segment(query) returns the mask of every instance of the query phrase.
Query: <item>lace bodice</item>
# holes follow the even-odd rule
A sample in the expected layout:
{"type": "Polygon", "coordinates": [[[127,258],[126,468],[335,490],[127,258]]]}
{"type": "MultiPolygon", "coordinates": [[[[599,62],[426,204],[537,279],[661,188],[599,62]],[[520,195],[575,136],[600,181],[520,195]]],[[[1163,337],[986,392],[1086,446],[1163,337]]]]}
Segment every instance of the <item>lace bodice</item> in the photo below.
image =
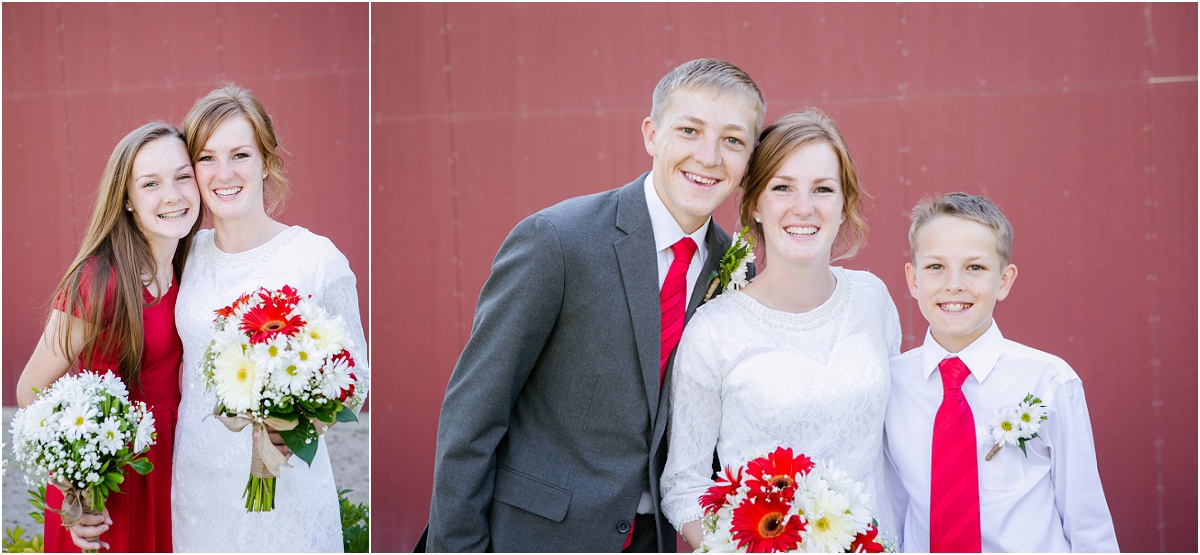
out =
{"type": "Polygon", "coordinates": [[[677,529],[703,515],[698,499],[712,483],[712,454],[715,448],[722,465],[738,465],[783,445],[812,458],[830,461],[864,484],[872,499],[871,510],[886,535],[896,537],[890,500],[884,485],[883,425],[890,384],[887,359],[899,351],[901,332],[896,308],[883,283],[871,273],[831,267],[837,283],[831,298],[814,310],[799,314],[771,310],[740,291],[729,291],[700,307],[686,327],[674,362],[668,460],[662,477],[663,510],[677,529]]]}
{"type": "Polygon", "coordinates": [[[214,418],[204,418],[212,412],[216,397],[205,389],[197,363],[211,337],[210,328],[214,310],[230,304],[239,295],[261,287],[277,288],[287,284],[312,298],[332,315],[341,316],[355,345],[351,350],[361,387],[369,387],[368,353],[359,311],[356,280],[345,258],[329,240],[294,225],[261,246],[242,253],[227,254],[215,247],[212,230],[201,230],[194,239],[182,279],[175,317],[183,344],[182,397],[176,434],[172,495],[173,537],[175,551],[258,552],[342,551],[342,537],[337,493],[324,438],[311,467],[296,457],[290,458],[292,468],[284,468],[277,482],[275,511],[247,514],[242,496],[250,470],[251,428],[233,434],[214,418]]]}

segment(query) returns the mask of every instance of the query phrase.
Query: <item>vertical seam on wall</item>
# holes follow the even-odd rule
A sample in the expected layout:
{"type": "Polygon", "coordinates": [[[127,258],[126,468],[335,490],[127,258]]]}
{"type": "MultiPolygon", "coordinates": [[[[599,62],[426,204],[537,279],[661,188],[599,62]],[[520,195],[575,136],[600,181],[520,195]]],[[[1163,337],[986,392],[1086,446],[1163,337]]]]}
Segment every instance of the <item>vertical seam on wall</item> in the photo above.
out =
{"type": "Polygon", "coordinates": [[[218,15],[215,21],[216,46],[215,47],[218,66],[218,73],[219,79],[225,79],[225,70],[223,60],[223,52],[224,48],[223,39],[223,10],[219,9],[218,15]]]}
{"type": "Polygon", "coordinates": [[[65,123],[64,127],[68,180],[67,186],[69,191],[75,189],[75,168],[73,158],[73,144],[71,130],[71,115],[68,100],[70,94],[67,79],[67,73],[65,67],[66,56],[65,41],[65,27],[62,17],[62,4],[56,4],[55,9],[57,38],[59,51],[59,67],[61,83],[60,88],[65,123]]]}
{"type": "Polygon", "coordinates": [[[451,73],[453,69],[450,46],[451,25],[447,5],[442,3],[443,25],[443,43],[445,63],[443,69],[447,105],[446,110],[450,156],[448,161],[450,177],[451,215],[451,230],[453,250],[452,264],[454,268],[455,280],[455,296],[458,307],[457,330],[459,345],[466,345],[468,327],[464,304],[465,294],[463,280],[463,257],[461,241],[461,227],[459,202],[460,192],[457,179],[456,120],[451,73]]]}
{"type": "MultiPolygon", "coordinates": [[[[1166,551],[1165,484],[1163,462],[1163,448],[1164,442],[1162,423],[1163,401],[1161,393],[1161,362],[1159,355],[1157,300],[1157,266],[1156,245],[1148,248],[1149,268],[1147,283],[1149,302],[1149,329],[1150,363],[1152,374],[1152,407],[1154,426],[1155,482],[1157,517],[1156,525],[1161,553],[1166,551]]],[[[1153,30],[1152,5],[1148,3],[1142,8],[1146,34],[1145,48],[1146,60],[1146,122],[1144,126],[1146,153],[1146,182],[1149,195],[1147,206],[1148,214],[1149,236],[1156,238],[1156,209],[1158,201],[1155,188],[1154,141],[1153,84],[1149,83],[1149,78],[1153,76],[1155,43],[1153,30]]]]}
{"type": "MultiPolygon", "coordinates": [[[[900,117],[899,133],[900,139],[899,153],[901,161],[901,174],[899,178],[901,189],[901,214],[903,215],[906,207],[911,207],[914,203],[909,194],[911,189],[907,184],[908,165],[910,161],[907,143],[907,96],[908,60],[907,56],[901,56],[901,81],[897,87],[897,107],[900,117]]],[[[920,345],[925,335],[914,332],[914,307],[918,304],[911,297],[901,294],[904,301],[904,319],[902,323],[901,340],[901,352],[920,345]],[[909,330],[914,342],[906,348],[904,344],[904,329],[909,330]]],[[[906,18],[903,3],[897,7],[899,11],[898,28],[899,50],[904,51],[907,47],[904,33],[906,18]]],[[[911,253],[909,258],[902,261],[907,263],[911,258],[911,253]]]]}

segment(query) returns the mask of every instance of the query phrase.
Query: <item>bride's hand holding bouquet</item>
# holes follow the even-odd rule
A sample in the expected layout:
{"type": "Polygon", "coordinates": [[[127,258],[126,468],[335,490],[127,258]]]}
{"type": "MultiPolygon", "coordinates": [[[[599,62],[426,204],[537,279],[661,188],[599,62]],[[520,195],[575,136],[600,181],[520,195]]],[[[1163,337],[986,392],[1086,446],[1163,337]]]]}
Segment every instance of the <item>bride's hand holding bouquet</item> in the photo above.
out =
{"type": "Polygon", "coordinates": [[[340,317],[332,317],[308,297],[302,297],[296,289],[285,285],[276,291],[264,288],[241,296],[233,304],[217,310],[213,326],[213,337],[200,362],[206,386],[216,392],[217,402],[213,413],[229,430],[237,432],[249,425],[254,428],[251,471],[244,494],[247,512],[269,511],[274,509],[275,483],[283,467],[292,466],[270,438],[271,432],[278,432],[289,451],[310,465],[317,451],[320,432],[336,421],[357,421],[355,411],[364,401],[356,392],[355,362],[347,350],[353,346],[340,317]]]}

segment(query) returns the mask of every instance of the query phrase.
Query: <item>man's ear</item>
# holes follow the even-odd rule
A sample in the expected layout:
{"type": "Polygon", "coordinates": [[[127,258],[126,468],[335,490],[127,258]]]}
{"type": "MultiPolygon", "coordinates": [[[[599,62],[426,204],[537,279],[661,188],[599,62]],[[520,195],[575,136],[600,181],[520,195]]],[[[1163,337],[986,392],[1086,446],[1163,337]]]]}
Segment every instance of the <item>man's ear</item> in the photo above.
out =
{"type": "Polygon", "coordinates": [[[650,116],[644,119],[642,127],[642,132],[647,153],[652,157],[656,156],[655,140],[657,131],[657,127],[650,116]]]}

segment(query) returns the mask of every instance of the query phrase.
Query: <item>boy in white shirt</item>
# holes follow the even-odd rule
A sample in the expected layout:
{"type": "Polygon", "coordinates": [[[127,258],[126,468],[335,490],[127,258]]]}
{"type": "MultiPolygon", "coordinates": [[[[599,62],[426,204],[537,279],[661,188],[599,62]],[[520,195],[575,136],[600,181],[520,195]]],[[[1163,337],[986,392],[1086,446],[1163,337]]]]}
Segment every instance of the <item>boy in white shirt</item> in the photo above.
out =
{"type": "Polygon", "coordinates": [[[1089,415],[1080,378],[1063,359],[1005,339],[991,317],[996,302],[1007,297],[1018,273],[1010,260],[1013,230],[999,208],[985,198],[954,192],[934,200],[924,200],[913,209],[909,238],[913,260],[905,266],[909,289],[930,325],[923,345],[891,359],[891,394],[885,420],[885,446],[896,480],[891,489],[901,527],[904,552],[1116,552],[1119,548],[1098,473],[1089,415]]]}

